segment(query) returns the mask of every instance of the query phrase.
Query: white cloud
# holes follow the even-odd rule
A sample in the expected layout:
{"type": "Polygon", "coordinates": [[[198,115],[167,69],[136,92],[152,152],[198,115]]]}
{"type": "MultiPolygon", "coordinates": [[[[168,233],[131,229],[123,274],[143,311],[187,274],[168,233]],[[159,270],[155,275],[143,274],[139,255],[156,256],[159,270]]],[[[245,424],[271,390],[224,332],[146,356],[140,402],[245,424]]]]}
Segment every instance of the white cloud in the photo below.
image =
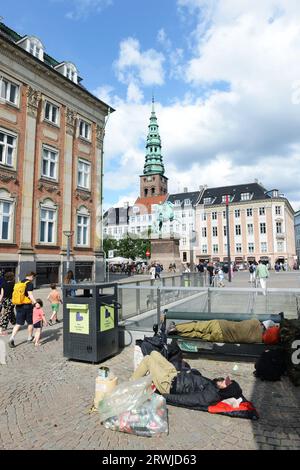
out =
{"type": "Polygon", "coordinates": [[[66,15],[67,18],[73,20],[78,20],[87,18],[91,14],[99,13],[105,8],[113,4],[113,0],[72,0],[73,7],[66,15]]]}
{"type": "MultiPolygon", "coordinates": [[[[250,182],[257,178],[269,189],[276,187],[295,203],[294,209],[300,208],[300,191],[298,182],[300,178],[300,112],[299,97],[300,63],[297,59],[300,55],[300,1],[267,0],[263,2],[256,0],[224,0],[220,1],[196,0],[178,0],[178,6],[196,22],[189,39],[193,44],[193,55],[183,68],[184,55],[182,50],[171,50],[167,58],[175,53],[174,64],[178,66],[178,77],[185,69],[186,91],[185,98],[164,106],[156,104],[157,113],[162,141],[164,161],[171,191],[182,190],[185,185],[194,190],[200,185],[216,186],[250,182]]],[[[151,80],[146,80],[141,72],[144,55],[137,40],[130,38],[122,43],[116,69],[120,79],[132,89],[127,95],[127,102],[118,99],[117,112],[112,115],[107,131],[106,146],[106,157],[110,166],[107,176],[108,186],[119,185],[123,190],[139,193],[139,176],[143,170],[148,120],[152,104],[143,105],[142,96],[143,86],[148,86],[151,80]]],[[[154,50],[156,69],[161,71],[163,78],[162,59],[154,50]]],[[[158,33],[158,41],[169,43],[164,29],[158,33]]]]}
{"type": "Polygon", "coordinates": [[[142,98],[141,86],[161,85],[164,84],[164,72],[163,63],[165,59],[162,54],[153,49],[149,49],[145,51],[141,51],[139,40],[129,37],[121,42],[118,60],[114,64],[118,79],[120,81],[128,86],[127,96],[130,101],[140,102],[142,98]]]}

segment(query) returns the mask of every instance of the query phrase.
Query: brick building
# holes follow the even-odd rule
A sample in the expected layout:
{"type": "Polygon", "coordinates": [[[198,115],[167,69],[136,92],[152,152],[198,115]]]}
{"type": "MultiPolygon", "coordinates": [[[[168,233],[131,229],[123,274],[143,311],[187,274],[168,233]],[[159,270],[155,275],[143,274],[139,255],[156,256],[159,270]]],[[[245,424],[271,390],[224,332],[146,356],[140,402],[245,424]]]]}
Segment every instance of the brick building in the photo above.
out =
{"type": "Polygon", "coordinates": [[[96,274],[100,276],[103,267],[102,236],[102,182],[103,166],[102,152],[106,117],[112,109],[87,91],[82,85],[76,66],[68,61],[60,62],[47,55],[40,40],[31,36],[21,36],[0,22],[0,236],[0,266],[2,270],[14,269],[21,277],[28,269],[37,271],[39,284],[47,284],[52,281],[60,281],[63,269],[67,267],[67,237],[64,233],[70,232],[70,258],[68,266],[75,270],[77,280],[90,279],[96,274]]]}

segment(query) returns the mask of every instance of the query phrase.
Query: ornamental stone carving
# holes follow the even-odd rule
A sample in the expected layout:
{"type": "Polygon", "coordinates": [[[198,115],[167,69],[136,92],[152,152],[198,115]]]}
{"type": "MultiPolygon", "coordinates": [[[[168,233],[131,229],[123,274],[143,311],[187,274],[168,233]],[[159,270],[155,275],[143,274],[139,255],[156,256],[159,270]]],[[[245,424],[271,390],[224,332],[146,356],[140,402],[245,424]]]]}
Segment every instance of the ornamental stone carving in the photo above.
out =
{"type": "Polygon", "coordinates": [[[98,125],[96,127],[96,142],[98,147],[101,147],[103,144],[104,137],[105,135],[105,128],[98,125]]]}
{"type": "Polygon", "coordinates": [[[8,183],[12,181],[17,185],[19,184],[17,177],[14,175],[3,173],[1,171],[0,176],[0,181],[6,183],[8,183]]]}
{"type": "Polygon", "coordinates": [[[42,98],[42,96],[41,92],[34,89],[30,86],[29,86],[27,90],[27,102],[28,114],[32,116],[33,117],[37,117],[37,115],[39,104],[42,98]]]}
{"type": "Polygon", "coordinates": [[[46,190],[45,191],[51,194],[55,193],[58,195],[62,194],[61,193],[61,192],[58,187],[58,186],[45,183],[46,182],[40,182],[38,186],[38,188],[41,192],[42,191],[46,190]]]}
{"type": "Polygon", "coordinates": [[[76,122],[76,112],[73,110],[69,108],[66,108],[66,133],[73,136],[74,134],[76,122]]]}
{"type": "Polygon", "coordinates": [[[87,201],[92,202],[91,194],[83,191],[78,190],[75,192],[75,196],[77,200],[87,201]]]}

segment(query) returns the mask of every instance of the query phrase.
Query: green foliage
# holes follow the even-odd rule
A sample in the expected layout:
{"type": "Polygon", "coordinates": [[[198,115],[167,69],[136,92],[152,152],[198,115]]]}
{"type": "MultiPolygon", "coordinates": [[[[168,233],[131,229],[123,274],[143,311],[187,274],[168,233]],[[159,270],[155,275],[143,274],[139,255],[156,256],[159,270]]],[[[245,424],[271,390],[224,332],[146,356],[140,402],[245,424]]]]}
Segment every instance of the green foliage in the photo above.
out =
{"type": "Polygon", "coordinates": [[[149,240],[146,240],[127,236],[122,239],[118,241],[108,238],[104,239],[104,251],[108,257],[108,250],[116,250],[117,254],[115,253],[116,256],[120,256],[126,258],[130,258],[134,260],[138,258],[146,259],[146,251],[149,250],[151,251],[151,244],[149,240]]]}

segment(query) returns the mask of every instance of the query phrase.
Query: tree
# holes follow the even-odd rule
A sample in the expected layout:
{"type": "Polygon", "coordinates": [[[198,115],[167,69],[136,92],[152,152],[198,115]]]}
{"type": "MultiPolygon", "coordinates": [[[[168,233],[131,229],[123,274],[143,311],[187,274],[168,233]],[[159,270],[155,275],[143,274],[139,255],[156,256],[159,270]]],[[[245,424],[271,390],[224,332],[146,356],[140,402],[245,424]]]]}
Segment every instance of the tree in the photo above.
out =
{"type": "Polygon", "coordinates": [[[114,239],[110,238],[105,238],[103,242],[103,247],[105,254],[106,252],[106,257],[108,257],[108,252],[111,250],[118,250],[118,241],[114,239]]]}

